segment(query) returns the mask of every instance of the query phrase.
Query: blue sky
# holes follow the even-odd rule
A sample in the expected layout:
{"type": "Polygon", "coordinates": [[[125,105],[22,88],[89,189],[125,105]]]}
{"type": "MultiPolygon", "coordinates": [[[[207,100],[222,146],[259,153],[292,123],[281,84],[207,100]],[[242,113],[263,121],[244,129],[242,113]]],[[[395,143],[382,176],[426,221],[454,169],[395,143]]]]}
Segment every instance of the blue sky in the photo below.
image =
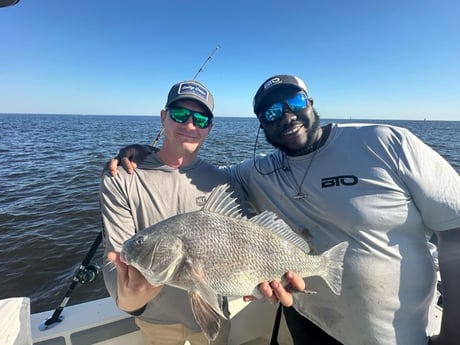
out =
{"type": "Polygon", "coordinates": [[[364,0],[360,1],[254,0],[241,1],[197,0],[193,1],[165,0],[21,0],[18,5],[0,9],[0,113],[49,113],[68,114],[157,115],[164,105],[168,89],[177,81],[191,79],[216,46],[221,45],[196,79],[211,88],[215,98],[215,114],[225,116],[252,116],[252,98],[261,83],[273,74],[295,74],[305,81],[322,118],[403,119],[460,120],[460,2],[456,0],[364,0]]]}

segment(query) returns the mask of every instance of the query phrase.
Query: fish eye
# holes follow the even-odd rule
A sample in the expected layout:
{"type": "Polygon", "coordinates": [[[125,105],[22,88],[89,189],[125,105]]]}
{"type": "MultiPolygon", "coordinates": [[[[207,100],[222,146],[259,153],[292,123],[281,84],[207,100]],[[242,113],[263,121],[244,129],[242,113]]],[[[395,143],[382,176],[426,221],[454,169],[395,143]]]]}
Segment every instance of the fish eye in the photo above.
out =
{"type": "Polygon", "coordinates": [[[136,239],[135,243],[138,245],[143,245],[144,241],[144,238],[142,237],[138,237],[140,238],[136,239]]]}

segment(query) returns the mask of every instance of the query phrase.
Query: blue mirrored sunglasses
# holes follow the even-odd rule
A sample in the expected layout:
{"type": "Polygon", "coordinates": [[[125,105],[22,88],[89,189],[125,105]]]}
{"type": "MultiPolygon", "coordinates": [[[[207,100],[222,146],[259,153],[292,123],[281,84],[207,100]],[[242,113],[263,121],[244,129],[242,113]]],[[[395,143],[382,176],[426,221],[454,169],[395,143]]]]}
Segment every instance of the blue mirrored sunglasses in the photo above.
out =
{"type": "Polygon", "coordinates": [[[192,121],[195,126],[201,129],[207,128],[212,122],[212,117],[208,116],[207,114],[195,111],[186,108],[180,107],[182,108],[169,108],[168,111],[170,118],[177,123],[185,123],[191,115],[192,117],[192,121]]]}
{"type": "Polygon", "coordinates": [[[283,104],[285,104],[289,107],[290,111],[294,112],[299,111],[307,107],[307,103],[308,103],[306,94],[302,93],[298,93],[292,97],[279,102],[273,104],[266,110],[261,113],[261,117],[268,123],[274,122],[280,119],[283,115],[283,104]]]}

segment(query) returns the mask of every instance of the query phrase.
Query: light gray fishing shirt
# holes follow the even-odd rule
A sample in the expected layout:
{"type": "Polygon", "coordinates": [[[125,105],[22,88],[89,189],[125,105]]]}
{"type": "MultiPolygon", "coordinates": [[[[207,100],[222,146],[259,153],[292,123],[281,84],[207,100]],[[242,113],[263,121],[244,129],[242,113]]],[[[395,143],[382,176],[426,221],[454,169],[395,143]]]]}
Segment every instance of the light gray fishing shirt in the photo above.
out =
{"type": "MultiPolygon", "coordinates": [[[[154,152],[144,159],[132,175],[128,174],[123,168],[119,167],[117,176],[113,177],[106,173],[102,180],[100,191],[101,209],[104,227],[104,234],[105,252],[112,251],[120,252],[123,242],[139,231],[158,222],[175,215],[199,210],[205,204],[207,197],[215,186],[228,183],[225,172],[198,158],[186,167],[175,169],[164,164],[154,152]]],[[[175,323],[181,323],[190,328],[199,331],[199,327],[192,312],[187,291],[165,285],[160,293],[147,305],[145,310],[138,318],[149,322],[170,324],[175,323]]],[[[106,265],[103,270],[106,287],[113,298],[117,297],[116,284],[116,272],[112,265],[106,265]]]]}
{"type": "Polygon", "coordinates": [[[304,235],[313,251],[320,253],[343,241],[350,242],[345,256],[341,296],[334,295],[322,279],[317,277],[307,278],[306,286],[318,294],[293,294],[296,309],[345,345],[403,345],[426,344],[429,310],[433,300],[436,282],[435,266],[427,244],[427,239],[432,233],[460,227],[460,179],[458,174],[442,157],[407,130],[391,126],[354,124],[333,125],[326,143],[315,152],[300,157],[288,157],[278,150],[257,160],[255,167],[252,159],[231,168],[231,173],[242,185],[256,211],[270,210],[276,213],[297,232],[304,235]],[[295,199],[302,179],[300,190],[306,197],[295,199]]]}

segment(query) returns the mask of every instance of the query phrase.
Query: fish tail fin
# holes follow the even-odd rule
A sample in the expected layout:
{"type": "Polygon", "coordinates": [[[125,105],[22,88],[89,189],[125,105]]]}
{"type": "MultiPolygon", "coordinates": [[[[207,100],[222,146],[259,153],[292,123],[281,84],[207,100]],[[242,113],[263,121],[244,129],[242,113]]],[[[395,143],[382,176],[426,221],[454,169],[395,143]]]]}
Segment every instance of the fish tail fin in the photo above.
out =
{"type": "Polygon", "coordinates": [[[326,258],[328,263],[325,271],[323,275],[321,275],[327,284],[336,295],[340,295],[342,285],[343,263],[345,253],[348,247],[348,242],[342,242],[337,245],[331,248],[322,254],[320,255],[326,258]]]}

